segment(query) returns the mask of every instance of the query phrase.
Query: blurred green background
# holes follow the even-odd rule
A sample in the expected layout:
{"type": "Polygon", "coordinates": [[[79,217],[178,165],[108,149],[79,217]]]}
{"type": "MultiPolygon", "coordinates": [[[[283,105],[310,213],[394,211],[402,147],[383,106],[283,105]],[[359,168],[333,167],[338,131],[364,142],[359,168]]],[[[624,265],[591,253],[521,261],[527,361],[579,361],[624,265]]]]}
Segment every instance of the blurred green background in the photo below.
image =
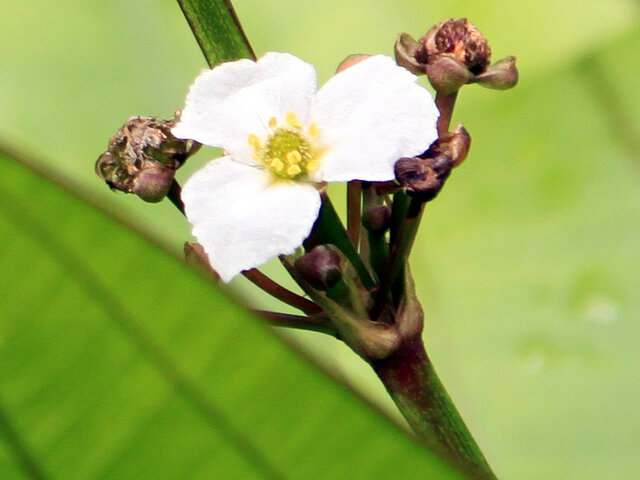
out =
{"type": "MultiPolygon", "coordinates": [[[[467,16],[490,40],[494,59],[516,55],[522,79],[516,89],[499,93],[471,85],[462,91],[453,121],[464,122],[474,141],[468,162],[455,171],[442,194],[427,210],[413,257],[413,269],[427,317],[426,342],[437,369],[500,479],[631,479],[640,476],[640,357],[636,352],[640,339],[640,119],[640,5],[634,0],[513,2],[504,0],[427,2],[414,0],[295,1],[235,0],[237,12],[257,55],[273,50],[292,52],[317,66],[321,81],[328,79],[342,57],[355,52],[390,54],[399,31],[421,36],[431,25],[449,17],[467,16]]],[[[81,189],[178,253],[190,230],[168,203],[147,206],[134,198],[110,193],[93,174],[93,163],[117,128],[131,115],[171,116],[183,103],[188,86],[205,63],[177,5],[172,2],[102,2],[5,0],[0,18],[0,138],[33,154],[81,189]]],[[[294,337],[361,391],[393,412],[384,392],[366,366],[336,342],[311,334],[294,337]]],[[[216,153],[205,150],[179,173],[182,179],[216,153]]],[[[234,286],[245,295],[254,295],[241,280],[234,286]]],[[[268,265],[267,272],[280,275],[277,265],[268,265]]]]}

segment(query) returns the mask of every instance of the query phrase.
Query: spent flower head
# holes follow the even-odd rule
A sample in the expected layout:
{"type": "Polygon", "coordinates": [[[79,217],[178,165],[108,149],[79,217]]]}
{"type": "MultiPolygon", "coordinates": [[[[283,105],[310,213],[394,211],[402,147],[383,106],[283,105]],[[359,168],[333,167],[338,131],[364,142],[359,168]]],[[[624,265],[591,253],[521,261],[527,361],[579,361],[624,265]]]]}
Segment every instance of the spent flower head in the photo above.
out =
{"type": "Polygon", "coordinates": [[[401,34],[396,43],[395,50],[397,62],[417,75],[426,74],[435,90],[445,94],[456,92],[465,84],[477,83],[489,88],[501,90],[512,88],[518,82],[518,73],[515,64],[515,57],[510,56],[490,66],[491,50],[488,42],[479,30],[465,18],[458,19],[452,18],[436,25],[417,41],[405,33],[401,34]]]}
{"type": "Polygon", "coordinates": [[[200,145],[194,141],[178,139],[171,134],[171,130],[175,125],[175,120],[161,120],[151,117],[131,116],[127,121],[109,141],[108,148],[98,159],[95,166],[96,173],[113,189],[135,194],[145,201],[154,203],[162,200],[168,193],[174,178],[175,171],[193,154],[199,149],[200,145]]]}
{"type": "Polygon", "coordinates": [[[226,63],[202,73],[190,88],[180,121],[171,131],[177,138],[192,139],[203,144],[223,148],[225,155],[212,161],[190,178],[184,186],[182,194],[186,214],[193,227],[193,233],[207,253],[212,266],[226,283],[241,271],[261,265],[273,256],[292,253],[310,233],[321,207],[320,187],[326,182],[367,181],[388,181],[394,179],[394,164],[399,158],[421,154],[437,138],[436,125],[438,113],[430,93],[415,83],[416,77],[384,55],[371,56],[336,74],[321,89],[317,90],[315,68],[291,54],[269,53],[257,61],[243,60],[226,63]]]}

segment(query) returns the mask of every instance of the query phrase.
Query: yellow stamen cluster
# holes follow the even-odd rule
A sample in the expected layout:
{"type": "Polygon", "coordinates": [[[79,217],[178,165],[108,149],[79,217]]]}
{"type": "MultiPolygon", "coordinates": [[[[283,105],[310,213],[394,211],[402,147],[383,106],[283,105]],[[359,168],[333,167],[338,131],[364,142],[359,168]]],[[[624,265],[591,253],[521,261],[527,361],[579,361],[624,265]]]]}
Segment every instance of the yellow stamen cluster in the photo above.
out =
{"type": "Polygon", "coordinates": [[[268,123],[270,131],[269,135],[263,143],[257,135],[250,134],[247,141],[254,150],[253,156],[255,160],[266,165],[277,178],[296,179],[303,177],[318,167],[319,162],[317,152],[313,147],[312,142],[318,138],[319,132],[316,123],[312,124],[305,130],[296,114],[289,111],[285,116],[285,125],[279,126],[276,118],[272,117],[268,123]]]}

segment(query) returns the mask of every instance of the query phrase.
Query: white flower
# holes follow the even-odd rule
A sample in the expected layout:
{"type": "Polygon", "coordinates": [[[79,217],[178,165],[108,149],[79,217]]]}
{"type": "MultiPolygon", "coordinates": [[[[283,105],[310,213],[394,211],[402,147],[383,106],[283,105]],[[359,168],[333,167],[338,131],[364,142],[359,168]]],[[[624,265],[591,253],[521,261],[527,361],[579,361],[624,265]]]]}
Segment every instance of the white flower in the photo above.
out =
{"type": "Polygon", "coordinates": [[[399,158],[421,154],[436,138],[437,110],[430,93],[415,83],[416,77],[386,56],[372,56],[337,74],[317,91],[315,70],[311,65],[289,54],[269,53],[257,61],[243,60],[226,63],[202,73],[190,88],[180,121],[172,131],[176,137],[192,139],[207,145],[222,148],[226,155],[212,161],[190,178],[184,186],[182,194],[187,218],[193,226],[193,234],[208,254],[211,265],[226,283],[243,270],[258,266],[276,255],[292,253],[309,234],[318,215],[321,201],[317,186],[320,182],[343,182],[352,180],[387,181],[394,179],[394,164],[399,158]]]}

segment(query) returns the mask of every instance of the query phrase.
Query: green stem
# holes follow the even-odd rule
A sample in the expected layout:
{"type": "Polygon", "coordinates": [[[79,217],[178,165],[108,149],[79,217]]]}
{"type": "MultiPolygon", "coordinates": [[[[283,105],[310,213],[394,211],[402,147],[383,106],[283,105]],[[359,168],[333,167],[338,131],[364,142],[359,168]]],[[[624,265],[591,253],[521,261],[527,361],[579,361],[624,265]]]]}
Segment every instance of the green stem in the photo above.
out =
{"type": "Polygon", "coordinates": [[[362,185],[360,181],[350,181],[347,186],[347,233],[353,245],[357,248],[360,240],[361,220],[361,201],[362,185]]]}
{"type": "Polygon", "coordinates": [[[230,0],[178,0],[178,4],[182,10],[201,49],[210,67],[228,61],[244,58],[256,58],[247,38],[244,33],[230,0]]]}
{"type": "Polygon", "coordinates": [[[390,230],[390,243],[391,245],[395,244],[399,232],[407,213],[410,200],[409,196],[404,191],[398,191],[393,194],[392,210],[390,230]]]}
{"type": "Polygon", "coordinates": [[[384,233],[373,232],[369,231],[367,235],[368,237],[369,259],[372,269],[378,279],[383,278],[384,270],[388,253],[388,246],[384,233]]]}
{"type": "MultiPolygon", "coordinates": [[[[383,275],[389,250],[386,238],[386,230],[382,230],[370,229],[370,226],[364,224],[368,234],[362,236],[361,249],[361,257],[368,258],[371,269],[375,275],[377,280],[381,279],[383,275]]],[[[383,204],[383,198],[377,194],[374,184],[370,183],[366,183],[362,185],[363,211],[363,215],[371,209],[379,207],[383,204]]]]}
{"type": "MultiPolygon", "coordinates": [[[[402,287],[403,270],[408,260],[421,220],[424,205],[421,201],[414,199],[408,199],[405,194],[398,193],[395,197],[402,200],[402,207],[399,207],[399,213],[393,212],[392,219],[392,238],[391,248],[376,298],[375,304],[371,314],[371,318],[377,318],[382,311],[391,293],[393,302],[396,306],[404,293],[402,287]],[[395,229],[393,224],[394,216],[406,215],[395,229]]],[[[397,203],[394,199],[394,209],[397,203]]]]}
{"type": "Polygon", "coordinates": [[[419,439],[429,447],[440,451],[444,449],[454,462],[474,475],[474,478],[485,480],[497,480],[495,476],[438,377],[419,337],[404,343],[391,355],[383,359],[371,360],[370,364],[419,439]]]}

